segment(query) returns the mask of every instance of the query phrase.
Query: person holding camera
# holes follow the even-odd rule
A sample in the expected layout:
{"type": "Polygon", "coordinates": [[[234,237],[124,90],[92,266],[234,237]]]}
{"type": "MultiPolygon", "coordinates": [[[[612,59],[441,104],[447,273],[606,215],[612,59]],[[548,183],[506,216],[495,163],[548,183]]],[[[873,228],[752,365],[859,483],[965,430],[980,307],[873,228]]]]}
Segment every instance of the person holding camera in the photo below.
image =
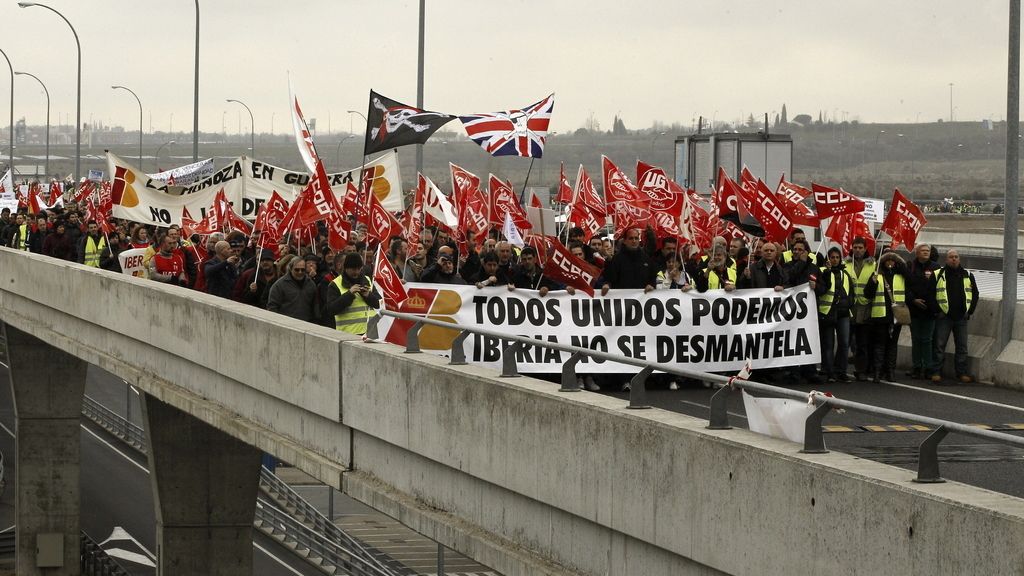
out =
{"type": "Polygon", "coordinates": [[[365,335],[367,320],[372,314],[371,309],[380,307],[381,296],[374,290],[370,277],[362,275],[363,259],[357,254],[346,254],[343,266],[343,273],[333,280],[328,287],[326,300],[321,313],[326,317],[333,317],[335,329],[357,335],[365,335]]]}

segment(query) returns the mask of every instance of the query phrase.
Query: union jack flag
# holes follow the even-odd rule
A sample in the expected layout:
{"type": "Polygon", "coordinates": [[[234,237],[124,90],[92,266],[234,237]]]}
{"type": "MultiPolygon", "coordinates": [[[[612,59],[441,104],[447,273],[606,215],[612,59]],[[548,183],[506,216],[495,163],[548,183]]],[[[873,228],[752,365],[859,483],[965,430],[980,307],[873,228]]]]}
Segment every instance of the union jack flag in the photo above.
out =
{"type": "Polygon", "coordinates": [[[554,93],[541,101],[522,109],[491,113],[474,114],[460,117],[468,136],[492,156],[502,156],[511,155],[534,158],[542,157],[553,106],[554,93]]]}

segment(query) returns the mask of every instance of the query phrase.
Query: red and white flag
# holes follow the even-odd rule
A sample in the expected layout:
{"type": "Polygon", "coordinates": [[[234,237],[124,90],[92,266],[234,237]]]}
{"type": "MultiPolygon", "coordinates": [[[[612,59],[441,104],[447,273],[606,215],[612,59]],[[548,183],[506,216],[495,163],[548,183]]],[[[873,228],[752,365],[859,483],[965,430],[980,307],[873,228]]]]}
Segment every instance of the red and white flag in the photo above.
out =
{"type": "Polygon", "coordinates": [[[669,179],[663,169],[637,160],[637,188],[648,197],[651,215],[650,222],[658,239],[669,238],[679,238],[682,234],[680,228],[680,221],[686,201],[686,193],[680,186],[674,189],[669,186],[669,179]]]}
{"type": "Polygon", "coordinates": [[[902,194],[898,189],[895,189],[889,211],[880,229],[891,237],[893,245],[903,244],[909,250],[913,252],[918,234],[927,222],[926,218],[920,208],[902,194]]]}
{"type": "Polygon", "coordinates": [[[600,273],[596,267],[576,257],[556,238],[546,236],[546,257],[543,262],[543,274],[551,279],[584,292],[593,298],[594,294],[593,283],[600,273]]]}
{"type": "Polygon", "coordinates": [[[514,222],[510,213],[506,211],[502,229],[502,233],[507,241],[512,245],[522,249],[525,245],[525,243],[520,232],[514,222]]]}
{"type": "Polygon", "coordinates": [[[289,77],[289,96],[292,114],[292,120],[296,141],[300,156],[310,173],[315,173],[319,159],[317,155],[310,131],[305,121],[289,77]]]}
{"type": "Polygon", "coordinates": [[[794,224],[816,227],[820,227],[820,219],[810,207],[803,203],[803,200],[811,194],[811,190],[787,181],[783,175],[776,190],[776,195],[787,209],[794,224]]]}
{"type": "Polygon", "coordinates": [[[569,184],[565,176],[564,167],[564,163],[560,163],[560,167],[559,188],[555,200],[556,203],[565,204],[572,202],[574,195],[573,189],[569,184]]]}
{"type": "Polygon", "coordinates": [[[512,187],[511,183],[501,180],[492,174],[489,174],[489,182],[490,202],[491,206],[490,223],[496,225],[504,225],[505,215],[509,214],[518,229],[523,230],[528,230],[532,227],[523,208],[512,187]]]}
{"type": "Polygon", "coordinates": [[[426,176],[420,175],[419,185],[423,187],[424,209],[425,213],[431,216],[440,224],[452,230],[457,229],[459,220],[454,207],[448,197],[442,193],[438,187],[426,176]]]}
{"type": "Polygon", "coordinates": [[[645,228],[649,222],[651,214],[649,207],[649,199],[642,195],[623,172],[607,156],[602,156],[602,166],[605,200],[615,223],[615,236],[619,237],[628,229],[638,227],[645,228]]]}
{"type": "Polygon", "coordinates": [[[749,195],[752,201],[753,214],[762,225],[764,232],[764,238],[769,241],[778,242],[785,242],[794,226],[791,216],[785,206],[761,179],[755,179],[752,189],[746,191],[749,195]]]}
{"type": "Polygon", "coordinates": [[[385,254],[385,250],[378,249],[374,269],[374,282],[384,301],[385,308],[392,309],[397,309],[409,298],[407,290],[385,254]]]}
{"type": "Polygon", "coordinates": [[[460,241],[460,251],[469,247],[463,246],[467,237],[471,235],[479,241],[485,237],[489,228],[488,216],[489,212],[489,203],[487,198],[479,188],[480,178],[456,165],[450,163],[450,168],[453,186],[453,195],[458,206],[459,223],[457,236],[460,241]]]}
{"type": "Polygon", "coordinates": [[[543,203],[532,188],[531,188],[529,196],[529,206],[533,208],[539,208],[543,209],[544,207],[543,203]]]}
{"type": "Polygon", "coordinates": [[[389,248],[392,237],[400,236],[404,236],[404,230],[400,222],[389,212],[383,207],[375,194],[369,194],[369,205],[368,210],[369,216],[369,220],[367,228],[367,237],[377,240],[381,245],[381,251],[386,252],[389,248]]]}
{"type": "Polygon", "coordinates": [[[408,244],[407,252],[410,257],[415,257],[418,252],[419,246],[422,240],[422,234],[424,227],[424,221],[423,198],[425,185],[423,183],[423,175],[417,174],[418,185],[414,194],[414,198],[412,206],[407,213],[407,218],[405,226],[406,236],[405,238],[408,244]]]}
{"type": "Polygon", "coordinates": [[[604,198],[596,192],[593,182],[589,175],[585,170],[582,164],[580,164],[575,184],[573,199],[573,205],[581,203],[585,205],[593,215],[603,221],[608,214],[608,207],[604,198]]]}
{"type": "Polygon", "coordinates": [[[817,216],[823,219],[845,214],[862,213],[865,208],[865,203],[857,197],[841,189],[836,189],[812,183],[812,190],[814,198],[817,216]]]}
{"type": "Polygon", "coordinates": [[[47,202],[50,206],[54,206],[57,202],[59,200],[63,198],[63,191],[61,183],[57,180],[53,180],[50,184],[49,189],[49,196],[47,202]]]}

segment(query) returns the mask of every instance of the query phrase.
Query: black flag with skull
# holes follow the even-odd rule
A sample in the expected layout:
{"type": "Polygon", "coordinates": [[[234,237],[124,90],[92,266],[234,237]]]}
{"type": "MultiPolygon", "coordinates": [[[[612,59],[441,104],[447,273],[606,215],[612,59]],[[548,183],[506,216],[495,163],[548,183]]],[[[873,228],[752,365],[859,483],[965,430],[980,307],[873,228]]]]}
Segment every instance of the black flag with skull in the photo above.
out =
{"type": "Polygon", "coordinates": [[[371,90],[367,118],[367,125],[364,148],[365,155],[406,145],[425,143],[433,133],[449,121],[453,120],[456,116],[422,110],[390,99],[371,90]]]}

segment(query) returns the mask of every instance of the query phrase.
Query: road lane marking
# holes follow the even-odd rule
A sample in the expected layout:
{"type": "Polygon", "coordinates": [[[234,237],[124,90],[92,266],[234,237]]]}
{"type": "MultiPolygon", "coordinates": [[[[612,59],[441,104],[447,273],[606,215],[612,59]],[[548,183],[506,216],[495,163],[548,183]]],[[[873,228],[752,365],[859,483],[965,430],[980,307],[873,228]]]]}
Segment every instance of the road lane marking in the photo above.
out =
{"type": "Polygon", "coordinates": [[[885,381],[880,382],[886,385],[908,389],[957,399],[970,401],[976,403],[1007,409],[1020,412],[1024,412],[1024,407],[1015,406],[971,397],[938,390],[933,390],[929,388],[898,383],[899,382],[885,381]]]}
{"type": "Polygon", "coordinates": [[[8,434],[13,438],[16,438],[15,433],[12,431],[5,425],[1,422],[0,423],[0,428],[1,428],[8,434]]]}
{"type": "Polygon", "coordinates": [[[102,438],[83,424],[80,424],[81,428],[92,436],[97,440],[108,447],[148,475],[150,473],[148,469],[140,464],[123,452],[102,438]]]}
{"type": "Polygon", "coordinates": [[[13,525],[3,530],[0,530],[0,533],[4,533],[8,532],[12,530],[17,526],[15,525],[13,525]]]}

